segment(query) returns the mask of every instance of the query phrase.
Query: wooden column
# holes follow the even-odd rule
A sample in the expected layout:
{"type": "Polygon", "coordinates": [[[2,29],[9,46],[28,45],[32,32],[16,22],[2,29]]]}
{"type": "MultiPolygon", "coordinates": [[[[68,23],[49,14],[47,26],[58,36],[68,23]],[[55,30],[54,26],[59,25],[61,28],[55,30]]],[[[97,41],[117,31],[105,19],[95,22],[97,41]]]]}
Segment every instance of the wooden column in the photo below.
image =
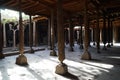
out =
{"type": "Polygon", "coordinates": [[[0,43],[0,59],[6,58],[5,57],[2,51],[3,51],[3,36],[2,32],[3,32],[1,20],[1,8],[0,11],[0,40],[1,38],[0,43]]]}
{"type": "Polygon", "coordinates": [[[7,44],[6,39],[6,28],[5,24],[6,24],[3,20],[3,39],[4,37],[3,41],[3,45],[4,43],[3,47],[6,47],[6,42],[7,44]]]}
{"type": "Polygon", "coordinates": [[[97,53],[100,53],[100,34],[99,21],[99,8],[97,8],[97,12],[96,21],[97,22],[96,27],[96,40],[97,46],[96,44],[97,49],[97,53]]]}
{"type": "Polygon", "coordinates": [[[108,49],[106,47],[107,40],[106,36],[107,38],[106,31],[106,17],[104,13],[103,16],[103,38],[102,38],[104,46],[103,49],[104,50],[108,49]]]}
{"type": "Polygon", "coordinates": [[[111,27],[111,31],[110,29],[111,33],[110,32],[111,35],[111,39],[110,42],[112,47],[113,45],[113,20],[110,21],[111,27]]]}
{"type": "Polygon", "coordinates": [[[62,0],[57,0],[57,25],[58,39],[58,57],[60,62],[61,63],[56,66],[56,70],[55,73],[63,75],[64,74],[68,72],[67,65],[63,63],[63,62],[65,58],[65,52],[64,47],[65,49],[64,36],[64,30],[63,21],[62,8],[62,0]]]}
{"type": "Polygon", "coordinates": [[[24,28],[22,22],[22,18],[21,5],[21,0],[19,0],[19,51],[20,55],[16,58],[16,64],[21,65],[28,65],[26,56],[22,53],[24,53],[24,28]]]}
{"type": "Polygon", "coordinates": [[[107,32],[108,36],[107,42],[108,41],[107,47],[111,48],[109,47],[111,47],[110,42],[110,18],[109,17],[111,16],[108,16],[108,30],[107,28],[108,34],[107,32]]]}
{"type": "Polygon", "coordinates": [[[84,11],[85,9],[84,20],[84,25],[85,29],[84,42],[84,52],[81,57],[81,59],[90,60],[91,58],[91,56],[88,50],[89,43],[88,39],[89,41],[88,37],[89,39],[89,30],[88,21],[87,10],[88,0],[85,0],[85,5],[84,3],[85,6],[84,11]]]}
{"type": "Polygon", "coordinates": [[[73,34],[74,29],[73,26],[74,28],[71,17],[69,20],[69,41],[70,47],[70,51],[74,51],[73,47],[74,43],[74,39],[73,34]]]}
{"type": "Polygon", "coordinates": [[[54,46],[55,41],[54,43],[55,36],[55,32],[54,29],[55,31],[54,24],[54,10],[52,8],[51,13],[51,30],[50,28],[51,32],[51,41],[52,49],[50,53],[51,56],[57,56],[56,53],[55,49],[54,48],[55,44],[54,46]]]}
{"type": "Polygon", "coordinates": [[[36,46],[36,23],[37,22],[33,21],[33,45],[36,46]]]}
{"type": "Polygon", "coordinates": [[[83,36],[82,31],[83,31],[82,27],[83,21],[83,17],[81,15],[79,20],[80,28],[80,32],[79,36],[80,40],[80,49],[83,49],[83,36]]]}
{"type": "Polygon", "coordinates": [[[52,50],[51,39],[51,19],[49,17],[48,22],[48,49],[52,50]]]}
{"type": "Polygon", "coordinates": [[[29,43],[30,49],[30,53],[34,53],[34,51],[32,47],[33,47],[33,37],[32,39],[33,35],[33,31],[31,30],[33,30],[33,26],[30,24],[32,24],[31,15],[29,17],[29,43]]]}

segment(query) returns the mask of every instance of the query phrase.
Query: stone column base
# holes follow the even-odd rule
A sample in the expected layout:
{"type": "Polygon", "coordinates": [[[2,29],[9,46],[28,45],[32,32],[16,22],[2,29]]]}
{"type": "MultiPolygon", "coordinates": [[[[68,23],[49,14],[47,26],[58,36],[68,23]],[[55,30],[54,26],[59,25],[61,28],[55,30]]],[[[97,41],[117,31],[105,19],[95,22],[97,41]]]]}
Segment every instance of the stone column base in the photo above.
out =
{"type": "Polygon", "coordinates": [[[30,53],[34,53],[34,51],[32,47],[30,50],[30,53]]]}
{"type": "Polygon", "coordinates": [[[111,46],[109,42],[107,46],[109,49],[111,46]]]}
{"type": "Polygon", "coordinates": [[[83,45],[81,43],[80,45],[80,49],[83,49],[83,45]]]}
{"type": "Polygon", "coordinates": [[[5,57],[6,56],[2,53],[0,53],[0,59],[4,59],[5,57]]]}
{"type": "Polygon", "coordinates": [[[61,63],[56,66],[56,70],[55,73],[58,74],[63,75],[67,73],[68,71],[67,65],[63,63],[61,63]]]}
{"type": "Polygon", "coordinates": [[[28,65],[26,56],[25,56],[22,54],[20,54],[16,59],[16,64],[23,66],[28,65]]]}
{"type": "Polygon", "coordinates": [[[86,60],[91,60],[91,54],[87,51],[86,51],[82,54],[81,59],[86,60]]]}
{"type": "Polygon", "coordinates": [[[93,42],[94,47],[95,46],[95,42],[93,42]]]}
{"type": "Polygon", "coordinates": [[[51,50],[50,55],[51,56],[57,56],[56,51],[55,50],[51,50]]]}

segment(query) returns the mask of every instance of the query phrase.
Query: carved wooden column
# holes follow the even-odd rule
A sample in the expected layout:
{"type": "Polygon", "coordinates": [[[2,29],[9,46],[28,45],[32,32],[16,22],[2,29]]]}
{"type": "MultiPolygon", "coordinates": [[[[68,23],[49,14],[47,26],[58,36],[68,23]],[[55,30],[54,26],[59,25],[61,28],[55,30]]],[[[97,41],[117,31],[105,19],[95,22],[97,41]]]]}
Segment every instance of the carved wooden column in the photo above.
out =
{"type": "Polygon", "coordinates": [[[64,74],[68,72],[67,65],[63,63],[63,62],[65,58],[65,52],[64,47],[65,49],[64,36],[64,30],[63,21],[62,8],[62,0],[57,0],[57,25],[58,39],[58,57],[60,62],[61,63],[56,66],[56,70],[55,73],[63,75],[64,74]]]}
{"type": "Polygon", "coordinates": [[[108,36],[107,42],[108,41],[107,47],[111,48],[109,47],[111,47],[110,42],[110,18],[109,17],[111,16],[108,16],[108,30],[107,28],[108,34],[107,32],[108,36]]]}
{"type": "Polygon", "coordinates": [[[85,6],[84,10],[85,8],[84,21],[85,32],[84,39],[84,52],[81,57],[81,59],[90,60],[91,58],[91,56],[88,50],[89,43],[88,39],[89,41],[88,37],[89,39],[89,30],[88,21],[87,10],[88,0],[85,0],[85,4],[84,4],[85,6]]]}
{"type": "Polygon", "coordinates": [[[55,41],[54,43],[55,36],[55,32],[54,29],[55,31],[54,26],[54,10],[51,10],[51,30],[50,28],[51,32],[51,41],[52,49],[50,53],[51,56],[57,56],[56,53],[55,49],[54,48],[55,44],[54,46],[55,41]]]}
{"type": "Polygon", "coordinates": [[[2,51],[3,51],[3,36],[2,32],[3,32],[1,20],[1,9],[0,12],[0,40],[1,38],[0,43],[0,59],[6,58],[5,57],[2,51]]]}
{"type": "Polygon", "coordinates": [[[52,50],[51,39],[51,19],[49,17],[48,22],[48,49],[52,50]]]}
{"type": "Polygon", "coordinates": [[[72,20],[70,17],[69,22],[69,41],[70,47],[70,51],[74,51],[73,47],[74,43],[74,41],[73,38],[74,40],[73,33],[73,28],[74,30],[72,20]]]}
{"type": "Polygon", "coordinates": [[[96,22],[97,22],[96,26],[97,24],[96,29],[96,40],[97,46],[96,44],[97,49],[97,53],[100,53],[100,34],[99,21],[99,10],[98,12],[99,8],[97,8],[97,13],[96,22]]]}
{"type": "Polygon", "coordinates": [[[103,16],[103,38],[102,38],[104,46],[103,49],[104,50],[108,49],[106,47],[107,40],[106,36],[107,38],[106,31],[106,17],[104,13],[103,16]]]}
{"type": "Polygon", "coordinates": [[[33,47],[33,37],[32,39],[33,35],[33,31],[31,30],[33,30],[33,26],[30,24],[32,24],[31,15],[29,17],[29,43],[30,49],[30,53],[34,53],[34,51],[32,47],[33,47]]]}
{"type": "Polygon", "coordinates": [[[26,56],[22,53],[24,53],[24,28],[22,22],[22,18],[21,5],[21,0],[19,0],[19,53],[20,53],[18,57],[16,59],[16,64],[21,65],[28,65],[26,56]]]}

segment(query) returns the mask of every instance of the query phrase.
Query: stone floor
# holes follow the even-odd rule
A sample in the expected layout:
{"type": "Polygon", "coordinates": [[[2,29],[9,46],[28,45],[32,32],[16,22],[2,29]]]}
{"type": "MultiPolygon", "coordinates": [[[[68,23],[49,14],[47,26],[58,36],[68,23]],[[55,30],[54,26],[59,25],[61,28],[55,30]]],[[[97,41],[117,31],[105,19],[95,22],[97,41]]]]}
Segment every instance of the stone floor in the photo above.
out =
{"type": "MultiPolygon", "coordinates": [[[[70,52],[69,49],[69,45],[66,45],[65,51],[66,55],[66,59],[65,59],[64,63],[68,65],[68,70],[69,72],[65,75],[61,75],[55,74],[55,69],[57,64],[58,65],[59,64],[58,57],[49,56],[50,52],[50,50],[49,50],[45,47],[46,49],[41,51],[37,51],[33,54],[26,53],[25,55],[27,58],[29,66],[20,66],[15,64],[16,58],[19,55],[9,56],[8,56],[4,59],[0,60],[0,80],[120,80],[120,46],[117,44],[115,44],[112,48],[108,48],[107,51],[102,50],[102,46],[101,49],[101,53],[98,54],[95,47],[93,46],[89,48],[89,50],[92,56],[92,60],[88,61],[89,60],[81,60],[80,57],[83,52],[83,50],[80,50],[78,45],[76,43],[74,47],[74,52],[70,52]]],[[[57,49],[56,50],[57,52],[57,49]]]]}

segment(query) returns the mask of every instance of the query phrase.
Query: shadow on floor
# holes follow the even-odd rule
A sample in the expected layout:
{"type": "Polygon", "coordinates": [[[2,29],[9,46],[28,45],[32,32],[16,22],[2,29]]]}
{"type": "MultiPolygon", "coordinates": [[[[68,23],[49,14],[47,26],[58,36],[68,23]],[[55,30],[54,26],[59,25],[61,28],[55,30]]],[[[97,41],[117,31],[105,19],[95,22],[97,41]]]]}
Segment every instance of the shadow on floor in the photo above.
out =
{"type": "Polygon", "coordinates": [[[72,80],[78,80],[80,79],[76,76],[68,72],[65,74],[61,76],[68,78],[72,80]]]}

